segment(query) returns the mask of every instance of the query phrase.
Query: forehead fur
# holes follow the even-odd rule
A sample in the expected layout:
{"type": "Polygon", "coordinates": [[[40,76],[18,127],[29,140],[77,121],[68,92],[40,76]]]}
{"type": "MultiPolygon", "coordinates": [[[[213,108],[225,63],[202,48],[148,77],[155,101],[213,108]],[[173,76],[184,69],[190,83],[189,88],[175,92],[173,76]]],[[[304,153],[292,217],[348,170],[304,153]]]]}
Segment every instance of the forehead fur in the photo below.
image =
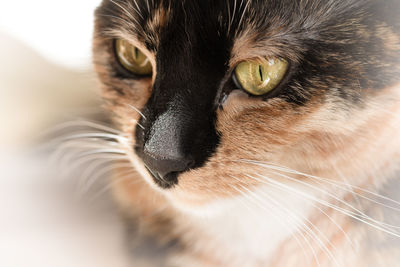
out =
{"type": "MultiPolygon", "coordinates": [[[[318,88],[331,88],[334,95],[350,99],[357,99],[361,96],[354,90],[344,90],[339,88],[377,89],[393,85],[397,80],[399,72],[398,68],[386,69],[388,65],[398,62],[400,41],[398,35],[398,16],[391,14],[400,7],[400,3],[394,0],[386,1],[383,5],[380,0],[323,1],[319,0],[249,0],[207,1],[137,0],[104,0],[102,5],[97,11],[97,19],[101,34],[112,37],[131,36],[143,44],[147,49],[156,53],[165,42],[175,42],[177,47],[174,52],[178,54],[183,50],[190,50],[193,45],[215,48],[218,44],[223,44],[230,56],[226,63],[231,69],[240,61],[261,57],[276,56],[288,59],[295,65],[301,65],[299,76],[291,79],[297,83],[289,84],[293,92],[312,84],[318,84],[318,88]],[[170,32],[177,32],[182,36],[178,38],[170,32]],[[382,49],[382,42],[387,49],[382,49]]],[[[301,95],[306,96],[310,90],[302,90],[301,95]]]]}

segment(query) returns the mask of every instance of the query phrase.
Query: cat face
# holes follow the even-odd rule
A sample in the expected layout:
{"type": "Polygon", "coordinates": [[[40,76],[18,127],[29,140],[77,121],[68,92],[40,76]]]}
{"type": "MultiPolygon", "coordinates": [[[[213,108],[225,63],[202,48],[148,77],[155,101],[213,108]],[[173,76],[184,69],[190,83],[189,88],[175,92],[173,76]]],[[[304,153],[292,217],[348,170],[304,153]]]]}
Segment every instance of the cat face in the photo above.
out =
{"type": "Polygon", "coordinates": [[[320,174],[338,167],[351,173],[353,167],[364,168],[380,157],[370,146],[374,136],[379,136],[390,117],[386,114],[397,111],[393,97],[399,92],[395,87],[399,80],[399,60],[400,42],[397,17],[394,12],[399,4],[393,1],[339,1],[285,1],[220,1],[104,0],[96,12],[96,25],[94,39],[94,62],[101,81],[107,108],[113,113],[115,121],[132,142],[128,150],[133,163],[151,185],[182,207],[202,207],[213,202],[245,194],[261,186],[272,186],[271,181],[285,184],[308,179],[301,172],[320,174]]]}

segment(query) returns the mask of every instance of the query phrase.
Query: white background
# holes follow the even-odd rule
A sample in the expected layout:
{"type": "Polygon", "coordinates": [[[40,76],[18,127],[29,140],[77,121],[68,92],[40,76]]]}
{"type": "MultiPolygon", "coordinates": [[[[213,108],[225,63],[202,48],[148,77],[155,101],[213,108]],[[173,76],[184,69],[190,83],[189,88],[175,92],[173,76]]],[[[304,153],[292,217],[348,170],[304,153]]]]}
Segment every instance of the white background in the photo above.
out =
{"type": "Polygon", "coordinates": [[[131,262],[125,253],[124,229],[107,194],[101,199],[90,202],[84,199],[90,196],[75,197],[76,176],[61,182],[56,175],[48,175],[44,159],[32,155],[29,137],[44,131],[57,116],[73,103],[76,112],[77,102],[90,102],[96,97],[88,92],[94,85],[94,75],[90,73],[91,44],[94,8],[99,4],[100,0],[0,0],[0,124],[3,128],[0,132],[0,267],[122,267],[129,266],[131,262]]]}
{"type": "Polygon", "coordinates": [[[30,45],[44,56],[54,62],[71,67],[76,67],[81,68],[90,65],[90,56],[91,38],[93,19],[93,13],[95,8],[102,1],[96,0],[0,0],[0,31],[4,31],[11,34],[30,45]]]}

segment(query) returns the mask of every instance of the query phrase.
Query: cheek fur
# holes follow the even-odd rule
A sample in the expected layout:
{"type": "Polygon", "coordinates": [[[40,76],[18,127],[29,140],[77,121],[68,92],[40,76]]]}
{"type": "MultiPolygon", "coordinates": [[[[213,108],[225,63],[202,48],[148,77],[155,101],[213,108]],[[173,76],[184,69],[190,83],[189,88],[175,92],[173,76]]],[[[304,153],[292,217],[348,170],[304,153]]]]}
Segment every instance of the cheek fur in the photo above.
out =
{"type": "MultiPolygon", "coordinates": [[[[303,173],[329,178],[333,180],[342,181],[344,175],[351,178],[351,184],[364,184],[374,177],[364,176],[364,169],[369,169],[373,166],[384,166],[385,153],[390,153],[397,148],[384,140],[394,140],[396,128],[392,125],[399,122],[400,117],[392,114],[399,114],[400,96],[394,97],[399,91],[399,87],[391,87],[366,100],[363,107],[353,107],[350,117],[348,111],[334,112],[328,101],[324,105],[321,98],[315,98],[305,106],[295,108],[282,100],[272,100],[267,103],[252,101],[246,98],[236,97],[229,100],[223,110],[219,112],[217,124],[222,138],[217,150],[204,167],[182,175],[179,185],[168,193],[172,200],[193,207],[199,207],[223,199],[239,196],[243,188],[252,191],[265,184],[259,179],[253,179],[258,174],[264,174],[270,178],[285,183],[291,182],[276,174],[276,170],[252,163],[256,162],[281,166],[303,173]]],[[[290,178],[315,184],[314,180],[303,175],[291,173],[290,178]]]]}
{"type": "Polygon", "coordinates": [[[282,100],[273,100],[266,102],[247,98],[236,94],[226,103],[223,110],[219,111],[218,115],[217,128],[221,136],[221,141],[213,157],[211,157],[205,166],[182,175],[179,184],[171,194],[177,201],[191,203],[195,206],[204,204],[214,200],[240,195],[241,188],[253,189],[261,185],[260,181],[248,177],[260,173],[265,173],[265,168],[261,166],[255,166],[242,161],[258,161],[266,163],[284,163],[286,155],[284,151],[297,143],[305,134],[305,130],[302,126],[318,108],[318,99],[313,100],[309,105],[294,109],[292,105],[282,100]]]}

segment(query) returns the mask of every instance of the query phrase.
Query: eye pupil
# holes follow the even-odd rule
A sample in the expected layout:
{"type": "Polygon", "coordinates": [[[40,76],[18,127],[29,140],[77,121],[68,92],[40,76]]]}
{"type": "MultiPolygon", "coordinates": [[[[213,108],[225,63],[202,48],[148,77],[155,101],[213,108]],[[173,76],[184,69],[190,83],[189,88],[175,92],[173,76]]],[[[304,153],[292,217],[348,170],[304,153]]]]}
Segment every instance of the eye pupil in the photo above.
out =
{"type": "Polygon", "coordinates": [[[136,46],[134,49],[135,60],[138,60],[139,54],[139,50],[136,46]]]}
{"type": "Polygon", "coordinates": [[[262,83],[264,81],[263,76],[262,67],[263,66],[259,65],[259,73],[261,80],[262,83]]]}

